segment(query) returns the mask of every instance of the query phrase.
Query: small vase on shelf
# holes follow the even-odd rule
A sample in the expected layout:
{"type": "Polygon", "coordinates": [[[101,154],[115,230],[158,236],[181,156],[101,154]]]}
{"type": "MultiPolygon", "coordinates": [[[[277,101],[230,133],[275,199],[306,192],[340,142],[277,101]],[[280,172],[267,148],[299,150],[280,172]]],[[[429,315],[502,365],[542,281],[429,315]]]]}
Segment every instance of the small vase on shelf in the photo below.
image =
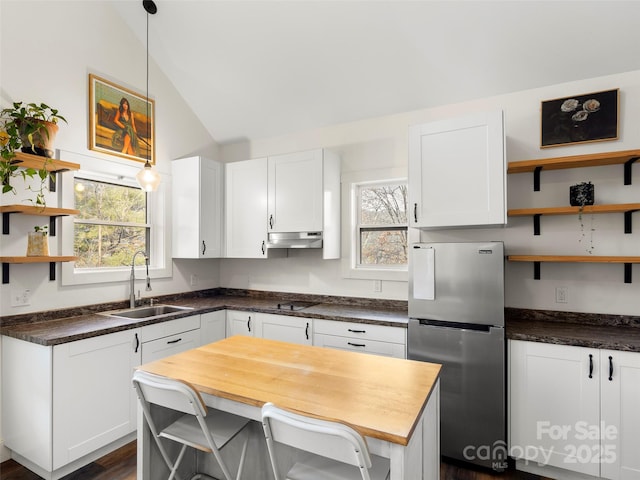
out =
{"type": "Polygon", "coordinates": [[[28,235],[27,256],[49,256],[48,235],[47,226],[40,227],[36,226],[33,232],[29,232],[28,235]]]}

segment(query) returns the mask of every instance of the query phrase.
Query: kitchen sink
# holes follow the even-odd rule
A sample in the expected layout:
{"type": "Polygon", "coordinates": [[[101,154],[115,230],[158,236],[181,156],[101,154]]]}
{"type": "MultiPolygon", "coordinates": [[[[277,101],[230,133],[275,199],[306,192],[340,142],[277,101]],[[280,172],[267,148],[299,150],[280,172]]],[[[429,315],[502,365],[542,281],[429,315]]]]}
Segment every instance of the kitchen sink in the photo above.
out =
{"type": "Polygon", "coordinates": [[[160,317],[162,316],[193,309],[192,307],[188,307],[167,305],[156,305],[154,306],[146,306],[100,313],[103,315],[117,317],[137,319],[146,319],[160,317]]]}

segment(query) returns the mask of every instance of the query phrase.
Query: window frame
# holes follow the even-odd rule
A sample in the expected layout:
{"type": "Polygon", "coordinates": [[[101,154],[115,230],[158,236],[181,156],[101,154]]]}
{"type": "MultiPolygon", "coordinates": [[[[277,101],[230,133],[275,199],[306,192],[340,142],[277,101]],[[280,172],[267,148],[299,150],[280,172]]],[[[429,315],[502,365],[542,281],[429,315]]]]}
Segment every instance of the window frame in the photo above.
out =
{"type": "MultiPolygon", "coordinates": [[[[171,214],[167,200],[170,189],[170,177],[161,174],[161,183],[157,191],[147,195],[147,223],[150,227],[148,240],[150,261],[149,274],[150,278],[168,278],[172,276],[171,239],[169,225],[171,214]]],[[[137,186],[135,176],[142,166],[136,166],[64,152],[64,157],[81,165],[82,169],[59,176],[63,205],[75,205],[74,180],[76,176],[88,179],[129,186],[137,186]]],[[[75,262],[64,262],[62,266],[61,285],[75,285],[118,282],[129,281],[131,266],[75,269],[75,262]]],[[[61,239],[63,251],[74,252],[75,220],[74,216],[62,217],[62,229],[61,239]]],[[[136,274],[146,274],[145,265],[135,265],[136,274]]]]}
{"type": "MultiPolygon", "coordinates": [[[[344,202],[343,211],[343,232],[342,245],[343,253],[341,263],[343,278],[382,280],[389,281],[408,281],[408,264],[400,265],[359,265],[360,256],[359,199],[358,193],[360,186],[364,185],[404,183],[408,185],[406,170],[399,168],[390,168],[344,173],[342,179],[342,198],[344,202]]],[[[411,229],[407,223],[407,242],[411,243],[411,229]]],[[[398,226],[398,224],[385,224],[385,230],[398,226]]]]}

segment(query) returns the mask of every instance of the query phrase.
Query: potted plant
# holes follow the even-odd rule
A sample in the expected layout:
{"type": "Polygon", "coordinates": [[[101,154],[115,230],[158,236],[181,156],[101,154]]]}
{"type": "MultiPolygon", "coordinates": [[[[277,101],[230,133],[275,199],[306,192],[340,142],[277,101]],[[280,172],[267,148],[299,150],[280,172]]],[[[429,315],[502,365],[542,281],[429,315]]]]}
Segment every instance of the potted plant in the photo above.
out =
{"type": "Polygon", "coordinates": [[[58,121],[68,122],[56,109],[44,104],[14,102],[11,107],[3,109],[0,113],[0,177],[2,181],[2,193],[16,192],[11,182],[12,178],[19,176],[25,180],[29,178],[40,178],[40,186],[35,188],[28,188],[36,192],[36,198],[32,202],[39,206],[45,206],[44,192],[46,188],[46,181],[50,176],[46,167],[49,160],[53,155],[53,141],[58,130],[58,121]],[[15,152],[19,150],[44,157],[42,167],[38,169],[32,168],[21,168],[14,162],[15,152]]]}
{"type": "Polygon", "coordinates": [[[48,225],[34,227],[34,232],[29,232],[28,235],[27,256],[49,256],[48,239],[48,225]]]}

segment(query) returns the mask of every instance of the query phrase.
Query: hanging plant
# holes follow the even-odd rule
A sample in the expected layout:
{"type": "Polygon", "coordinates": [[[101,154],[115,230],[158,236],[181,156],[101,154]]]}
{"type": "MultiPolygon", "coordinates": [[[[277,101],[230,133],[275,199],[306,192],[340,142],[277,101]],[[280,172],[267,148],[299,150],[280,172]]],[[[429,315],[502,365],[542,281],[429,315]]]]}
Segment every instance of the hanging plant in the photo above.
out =
{"type": "Polygon", "coordinates": [[[57,122],[61,120],[67,123],[66,119],[56,109],[44,104],[14,102],[10,108],[6,108],[0,111],[0,177],[2,181],[2,193],[17,193],[11,179],[18,177],[24,180],[31,179],[39,179],[39,186],[29,186],[28,189],[35,193],[35,197],[28,200],[37,206],[46,207],[45,194],[47,187],[47,180],[52,177],[47,169],[47,165],[53,155],[53,141],[58,130],[57,122]],[[17,150],[43,157],[42,168],[21,168],[15,160],[17,150]]]}
{"type": "MultiPolygon", "coordinates": [[[[594,185],[590,182],[582,182],[572,186],[570,186],[570,206],[578,206],[578,219],[581,231],[581,237],[579,242],[582,242],[586,237],[583,213],[585,205],[594,205],[594,185]]],[[[593,227],[593,215],[591,215],[591,225],[589,229],[590,237],[588,246],[585,246],[587,253],[592,254],[594,249],[593,240],[593,233],[595,230],[593,227]]]]}

